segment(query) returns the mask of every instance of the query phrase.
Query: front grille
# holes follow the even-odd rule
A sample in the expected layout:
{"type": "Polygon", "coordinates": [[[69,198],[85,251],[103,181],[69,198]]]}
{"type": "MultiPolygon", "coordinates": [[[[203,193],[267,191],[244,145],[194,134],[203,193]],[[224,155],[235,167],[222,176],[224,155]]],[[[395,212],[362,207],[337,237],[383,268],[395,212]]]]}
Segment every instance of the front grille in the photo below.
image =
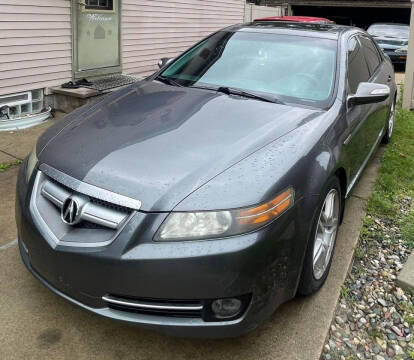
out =
{"type": "Polygon", "coordinates": [[[102,298],[110,309],[147,315],[179,318],[202,318],[203,305],[200,301],[192,300],[166,300],[142,298],[134,298],[122,296],[111,295],[107,295],[102,298]]]}
{"type": "Polygon", "coordinates": [[[66,200],[72,197],[77,197],[78,201],[82,203],[82,207],[80,210],[80,220],[79,224],[85,224],[92,223],[92,224],[113,229],[117,229],[132,211],[130,209],[91,197],[85,195],[85,194],[72,190],[66,186],[46,176],[40,185],[41,189],[41,195],[53,203],[61,211],[64,206],[66,200]]]}
{"type": "Polygon", "coordinates": [[[93,198],[90,198],[91,203],[93,203],[104,206],[105,207],[110,208],[117,211],[125,213],[129,213],[133,210],[131,209],[126,207],[111,203],[110,202],[95,198],[91,197],[93,198]]]}
{"type": "Polygon", "coordinates": [[[375,39],[375,41],[379,44],[381,44],[387,46],[404,46],[408,44],[408,42],[404,40],[400,40],[384,39],[375,39]]]}
{"type": "MultiPolygon", "coordinates": [[[[133,209],[123,206],[119,205],[103,200],[94,197],[88,196],[91,203],[97,204],[117,211],[125,213],[130,213],[134,210],[133,209]]],[[[53,183],[62,188],[69,193],[75,193],[77,192],[65,185],[50,177],[47,177],[48,181],[52,182],[53,183]]]]}
{"type": "Polygon", "coordinates": [[[71,188],[61,182],[45,174],[41,171],[37,172],[30,205],[31,212],[40,230],[44,230],[44,237],[48,239],[52,246],[56,245],[90,247],[103,246],[112,242],[135,211],[132,209],[97,198],[76,190],[79,186],[71,188]],[[72,202],[76,203],[76,211],[72,211],[69,219],[65,218],[67,207],[72,202]]]}
{"type": "Polygon", "coordinates": [[[86,221],[84,221],[78,224],[73,225],[74,228],[81,229],[105,229],[105,226],[104,226],[90,222],[86,221]]]}

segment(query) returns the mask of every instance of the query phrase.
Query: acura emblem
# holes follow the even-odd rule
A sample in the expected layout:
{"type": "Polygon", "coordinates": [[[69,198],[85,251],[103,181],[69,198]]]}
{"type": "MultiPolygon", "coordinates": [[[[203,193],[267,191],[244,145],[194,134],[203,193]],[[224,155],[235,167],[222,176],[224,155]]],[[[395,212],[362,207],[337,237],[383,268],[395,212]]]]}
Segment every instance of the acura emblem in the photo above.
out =
{"type": "Polygon", "coordinates": [[[61,211],[61,217],[64,223],[71,225],[74,225],[80,221],[80,214],[79,203],[72,197],[68,197],[63,204],[61,211]]]}

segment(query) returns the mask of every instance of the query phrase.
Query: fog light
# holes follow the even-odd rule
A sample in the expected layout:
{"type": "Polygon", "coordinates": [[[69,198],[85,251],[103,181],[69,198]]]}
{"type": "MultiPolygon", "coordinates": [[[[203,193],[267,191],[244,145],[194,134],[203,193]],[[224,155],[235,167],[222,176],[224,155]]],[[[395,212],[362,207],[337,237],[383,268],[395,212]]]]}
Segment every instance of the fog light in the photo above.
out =
{"type": "Polygon", "coordinates": [[[218,299],[212,302],[211,307],[212,311],[217,318],[228,318],[236,316],[240,311],[241,309],[242,304],[241,300],[234,298],[229,298],[227,299],[218,299]]]}

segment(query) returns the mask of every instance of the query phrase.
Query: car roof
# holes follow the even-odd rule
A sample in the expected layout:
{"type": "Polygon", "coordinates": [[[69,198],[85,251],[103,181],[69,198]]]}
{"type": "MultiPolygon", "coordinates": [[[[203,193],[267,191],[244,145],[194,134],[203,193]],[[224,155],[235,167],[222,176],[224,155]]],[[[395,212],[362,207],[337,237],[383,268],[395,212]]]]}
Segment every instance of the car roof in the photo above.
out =
{"type": "Polygon", "coordinates": [[[271,33],[283,35],[290,35],[303,36],[338,40],[344,33],[352,31],[359,30],[358,28],[348,26],[333,24],[309,23],[274,21],[256,21],[254,22],[230,26],[224,30],[238,32],[254,32],[271,33]]]}
{"type": "Polygon", "coordinates": [[[317,17],[303,16],[271,16],[273,17],[268,17],[256,19],[253,21],[286,21],[299,22],[312,23],[317,22],[332,23],[334,22],[326,18],[317,17]]]}
{"type": "Polygon", "coordinates": [[[409,27],[409,25],[408,24],[398,23],[374,23],[370,25],[370,27],[379,25],[384,26],[382,25],[391,26],[400,26],[409,27]]]}

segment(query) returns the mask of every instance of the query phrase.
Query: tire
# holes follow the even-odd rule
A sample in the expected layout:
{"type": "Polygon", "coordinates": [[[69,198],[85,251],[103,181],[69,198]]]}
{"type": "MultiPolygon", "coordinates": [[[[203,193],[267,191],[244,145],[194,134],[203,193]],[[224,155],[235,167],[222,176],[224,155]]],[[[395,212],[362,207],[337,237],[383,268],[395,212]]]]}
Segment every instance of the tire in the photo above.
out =
{"type": "Polygon", "coordinates": [[[330,179],[325,187],[325,191],[321,195],[319,204],[311,231],[306,252],[300,280],[297,293],[301,295],[310,295],[319,290],[324,283],[328,275],[331,266],[340,220],[342,205],[342,196],[340,183],[338,178],[335,176],[330,179]],[[330,220],[326,213],[331,213],[332,217],[330,220]]]}
{"type": "Polygon", "coordinates": [[[391,106],[389,117],[388,119],[386,132],[381,142],[384,144],[388,144],[391,140],[395,123],[395,116],[396,102],[396,98],[394,98],[394,100],[391,106]]]}

